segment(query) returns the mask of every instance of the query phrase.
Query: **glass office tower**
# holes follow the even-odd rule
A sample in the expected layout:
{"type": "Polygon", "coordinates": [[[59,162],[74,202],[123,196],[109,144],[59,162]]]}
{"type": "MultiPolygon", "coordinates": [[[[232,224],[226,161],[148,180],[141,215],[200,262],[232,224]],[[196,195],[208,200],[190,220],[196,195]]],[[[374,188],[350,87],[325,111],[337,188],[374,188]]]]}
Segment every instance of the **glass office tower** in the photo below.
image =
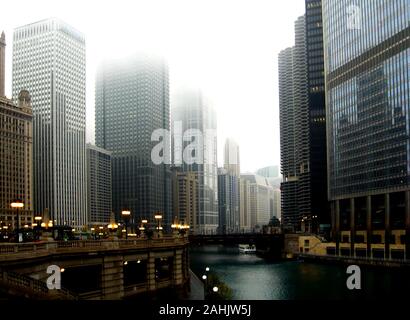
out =
{"type": "MultiPolygon", "coordinates": [[[[198,178],[199,188],[199,212],[197,216],[196,228],[193,232],[201,234],[215,234],[219,225],[218,210],[218,192],[217,181],[218,177],[217,166],[217,140],[216,131],[217,125],[215,112],[208,101],[198,89],[180,89],[173,97],[172,109],[173,137],[172,143],[173,157],[173,164],[179,167],[185,172],[195,172],[198,178]],[[189,136],[186,140],[182,135],[197,131],[203,135],[203,142],[197,150],[203,160],[192,163],[188,161],[187,157],[179,158],[188,150],[187,147],[198,138],[189,136]],[[180,130],[176,130],[176,126],[180,126],[180,130]]],[[[194,151],[189,154],[196,156],[194,151]]]]}
{"type": "Polygon", "coordinates": [[[99,67],[96,79],[96,145],[112,152],[112,174],[113,210],[119,219],[123,209],[131,210],[132,223],[139,224],[141,219],[147,219],[154,223],[154,214],[161,214],[163,218],[162,223],[169,227],[171,220],[171,172],[167,163],[155,164],[151,158],[151,150],[159,143],[151,140],[152,133],[158,129],[170,130],[169,87],[169,79],[168,66],[162,58],[140,53],[123,60],[107,60],[99,67]]]}
{"type": "Polygon", "coordinates": [[[323,0],[323,20],[327,113],[328,181],[328,195],[332,203],[332,222],[336,254],[386,258],[409,258],[410,210],[410,144],[409,140],[410,122],[410,0],[357,0],[347,4],[341,1],[323,0]]]}

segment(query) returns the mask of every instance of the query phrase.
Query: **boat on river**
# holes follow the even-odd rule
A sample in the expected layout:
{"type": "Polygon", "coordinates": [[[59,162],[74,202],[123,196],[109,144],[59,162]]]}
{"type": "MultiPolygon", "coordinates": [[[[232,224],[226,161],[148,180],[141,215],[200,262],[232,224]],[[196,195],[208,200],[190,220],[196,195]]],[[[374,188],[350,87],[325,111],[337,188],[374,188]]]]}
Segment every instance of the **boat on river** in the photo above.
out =
{"type": "Polygon", "coordinates": [[[256,253],[256,249],[255,245],[247,244],[239,244],[239,252],[242,253],[248,253],[246,254],[252,253],[256,253]]]}

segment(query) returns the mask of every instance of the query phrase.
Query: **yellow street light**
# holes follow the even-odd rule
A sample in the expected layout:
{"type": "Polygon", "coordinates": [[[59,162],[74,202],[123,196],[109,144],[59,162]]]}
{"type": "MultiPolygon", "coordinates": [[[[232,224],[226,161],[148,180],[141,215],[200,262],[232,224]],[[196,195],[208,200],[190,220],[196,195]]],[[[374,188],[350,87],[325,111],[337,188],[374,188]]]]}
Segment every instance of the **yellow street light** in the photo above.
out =
{"type": "Polygon", "coordinates": [[[20,200],[15,200],[9,205],[13,208],[22,208],[24,207],[24,203],[20,200]]]}
{"type": "MultiPolygon", "coordinates": [[[[24,208],[24,204],[22,200],[17,199],[10,203],[11,208],[16,209],[16,217],[17,219],[16,226],[15,230],[16,229],[18,233],[18,231],[20,227],[20,223],[19,210],[20,209],[24,208]]],[[[19,239],[18,237],[17,239],[19,239]]]]}

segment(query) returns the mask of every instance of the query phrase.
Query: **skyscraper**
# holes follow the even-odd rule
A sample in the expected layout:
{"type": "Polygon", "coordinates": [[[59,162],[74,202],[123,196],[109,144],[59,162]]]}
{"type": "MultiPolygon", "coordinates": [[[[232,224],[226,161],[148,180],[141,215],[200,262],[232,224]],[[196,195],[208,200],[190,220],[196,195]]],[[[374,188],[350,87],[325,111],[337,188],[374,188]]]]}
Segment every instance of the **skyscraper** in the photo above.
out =
{"type": "Polygon", "coordinates": [[[219,232],[224,234],[227,233],[234,233],[240,231],[240,198],[240,184],[239,177],[225,168],[218,168],[218,201],[219,223],[219,232]]]}
{"type": "Polygon", "coordinates": [[[112,209],[112,179],[111,156],[111,152],[90,144],[86,144],[87,164],[87,197],[88,215],[89,224],[100,225],[107,225],[110,221],[112,209]]]}
{"type": "MultiPolygon", "coordinates": [[[[130,210],[134,223],[139,223],[141,219],[148,219],[152,222],[155,214],[162,214],[164,224],[169,226],[171,222],[171,175],[168,163],[155,164],[151,158],[151,151],[158,142],[150,140],[153,132],[158,129],[170,130],[169,81],[168,66],[162,58],[139,53],[122,60],[107,60],[98,68],[95,97],[96,109],[96,145],[112,152],[113,204],[113,209],[118,218],[124,209],[130,210]]],[[[171,142],[165,141],[169,148],[171,142]]]]}
{"type": "Polygon", "coordinates": [[[199,210],[197,224],[197,228],[194,232],[202,234],[212,234],[217,232],[219,222],[218,213],[217,163],[217,156],[216,115],[208,100],[205,99],[199,90],[186,89],[182,89],[173,96],[172,110],[173,134],[172,148],[174,165],[180,166],[183,172],[196,172],[199,184],[199,210]],[[193,146],[198,148],[191,149],[193,146]],[[182,159],[180,155],[184,156],[182,159]]]}
{"type": "Polygon", "coordinates": [[[224,153],[224,167],[229,173],[238,177],[240,177],[240,159],[239,146],[233,139],[229,138],[225,140],[224,153]]]}
{"type": "Polygon", "coordinates": [[[323,21],[326,80],[328,173],[328,195],[332,205],[332,231],[336,245],[334,253],[346,255],[401,259],[410,257],[410,144],[409,139],[410,115],[410,2],[406,0],[366,0],[354,1],[347,6],[336,1],[323,0],[323,21]]]}
{"type": "Polygon", "coordinates": [[[19,93],[23,89],[30,91],[34,118],[33,123],[34,197],[35,213],[41,213],[48,209],[52,218],[58,224],[68,224],[80,227],[87,224],[86,191],[85,119],[85,92],[86,88],[85,47],[84,35],[62,21],[52,18],[16,28],[14,32],[12,84],[13,99],[17,102],[19,93]]]}
{"type": "Polygon", "coordinates": [[[219,224],[219,231],[223,233],[234,233],[240,231],[240,164],[239,145],[232,139],[228,138],[225,142],[224,151],[224,168],[218,168],[218,190],[219,224]]]}
{"type": "Polygon", "coordinates": [[[1,34],[0,41],[0,97],[6,96],[5,95],[5,50],[6,46],[5,35],[4,30],[1,34]]]}
{"type": "Polygon", "coordinates": [[[297,109],[294,100],[294,64],[293,60],[295,48],[288,48],[280,52],[279,57],[279,97],[280,119],[280,134],[281,156],[281,170],[283,178],[281,185],[282,224],[285,229],[294,230],[299,228],[299,224],[302,217],[299,212],[298,202],[297,201],[298,177],[296,165],[296,146],[295,131],[296,123],[295,118],[297,113],[297,109]]]}
{"type": "Polygon", "coordinates": [[[326,117],[324,87],[323,45],[321,0],[305,0],[306,12],[305,16],[299,17],[295,23],[295,46],[282,51],[279,56],[280,110],[281,120],[281,164],[283,176],[282,191],[282,215],[284,226],[294,230],[300,229],[302,220],[307,222],[306,228],[310,231],[326,234],[330,228],[330,209],[326,195],[327,177],[326,138],[326,117]]]}

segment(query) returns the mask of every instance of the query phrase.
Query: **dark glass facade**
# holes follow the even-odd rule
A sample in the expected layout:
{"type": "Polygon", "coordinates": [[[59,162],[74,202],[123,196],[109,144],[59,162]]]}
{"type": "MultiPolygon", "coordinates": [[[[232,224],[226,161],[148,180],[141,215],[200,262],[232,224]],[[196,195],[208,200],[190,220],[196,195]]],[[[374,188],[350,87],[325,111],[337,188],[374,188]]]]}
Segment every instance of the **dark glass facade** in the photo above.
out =
{"type": "Polygon", "coordinates": [[[327,45],[326,56],[328,117],[329,123],[328,147],[329,151],[329,195],[331,199],[344,198],[367,193],[371,191],[406,188],[409,184],[410,153],[409,134],[409,113],[410,109],[409,86],[410,81],[409,68],[410,59],[409,38],[409,0],[382,1],[378,0],[356,1],[360,19],[359,29],[350,29],[345,10],[340,4],[332,1],[324,1],[324,9],[327,17],[324,28],[326,36],[325,41],[327,45]]]}
{"type": "Polygon", "coordinates": [[[326,81],[328,169],[328,194],[332,204],[332,215],[333,235],[336,242],[336,253],[377,258],[390,258],[401,259],[410,257],[410,144],[409,139],[410,129],[410,0],[362,0],[352,1],[348,6],[338,1],[323,0],[323,22],[326,81]]]}
{"type": "Polygon", "coordinates": [[[99,68],[96,83],[96,145],[112,152],[112,175],[113,209],[118,218],[123,209],[130,209],[135,223],[139,223],[141,219],[146,218],[152,222],[156,213],[162,214],[166,225],[171,223],[171,175],[168,163],[155,165],[151,158],[151,151],[158,141],[151,141],[151,136],[154,130],[161,129],[170,130],[169,87],[168,65],[160,58],[140,54],[121,61],[107,61],[99,68]]]}

